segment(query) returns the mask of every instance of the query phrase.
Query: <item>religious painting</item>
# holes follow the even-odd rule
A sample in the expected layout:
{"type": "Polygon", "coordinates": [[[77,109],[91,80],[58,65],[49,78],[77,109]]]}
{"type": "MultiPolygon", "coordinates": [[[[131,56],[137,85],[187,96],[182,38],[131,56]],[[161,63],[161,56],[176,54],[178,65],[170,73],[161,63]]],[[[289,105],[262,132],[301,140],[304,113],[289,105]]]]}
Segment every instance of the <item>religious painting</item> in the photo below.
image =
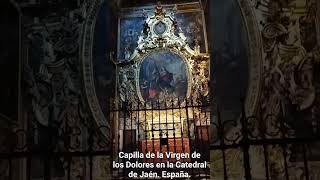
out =
{"type": "Polygon", "coordinates": [[[139,82],[140,94],[144,101],[157,101],[160,97],[160,101],[164,99],[168,99],[168,100],[176,98],[183,99],[186,97],[188,86],[188,79],[187,68],[185,63],[182,57],[176,53],[168,50],[161,50],[148,54],[142,61],[140,65],[139,76],[139,82]]]}

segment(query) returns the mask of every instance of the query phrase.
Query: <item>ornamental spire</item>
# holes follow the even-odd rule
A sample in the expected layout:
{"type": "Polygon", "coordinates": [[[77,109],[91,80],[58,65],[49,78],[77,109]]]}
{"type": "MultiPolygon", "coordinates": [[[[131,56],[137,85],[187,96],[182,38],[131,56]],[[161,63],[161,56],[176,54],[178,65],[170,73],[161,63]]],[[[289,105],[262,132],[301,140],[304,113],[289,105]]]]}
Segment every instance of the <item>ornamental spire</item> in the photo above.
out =
{"type": "Polygon", "coordinates": [[[161,16],[161,17],[165,16],[165,11],[164,13],[163,7],[160,1],[159,2],[158,0],[157,5],[155,8],[155,15],[157,16],[161,16]]]}

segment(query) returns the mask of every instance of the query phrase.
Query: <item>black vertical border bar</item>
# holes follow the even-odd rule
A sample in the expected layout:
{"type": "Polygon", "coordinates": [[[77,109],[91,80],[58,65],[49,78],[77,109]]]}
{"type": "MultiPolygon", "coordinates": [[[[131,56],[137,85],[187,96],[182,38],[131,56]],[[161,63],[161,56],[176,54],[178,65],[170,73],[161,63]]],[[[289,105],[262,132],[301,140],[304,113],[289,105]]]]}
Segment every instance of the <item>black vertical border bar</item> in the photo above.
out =
{"type": "Polygon", "coordinates": [[[68,159],[67,164],[68,162],[67,166],[68,170],[67,168],[67,180],[71,180],[71,171],[72,163],[71,165],[72,160],[72,156],[71,156],[66,159],[68,159]]]}
{"type": "Polygon", "coordinates": [[[31,162],[31,157],[32,159],[31,155],[28,155],[27,158],[27,168],[26,169],[27,173],[26,171],[27,179],[27,180],[31,180],[31,167],[32,163],[31,162]]]}
{"type": "Polygon", "coordinates": [[[8,174],[9,176],[9,180],[13,180],[12,173],[12,158],[9,158],[8,163],[9,167],[8,172],[9,170],[8,174]]]}

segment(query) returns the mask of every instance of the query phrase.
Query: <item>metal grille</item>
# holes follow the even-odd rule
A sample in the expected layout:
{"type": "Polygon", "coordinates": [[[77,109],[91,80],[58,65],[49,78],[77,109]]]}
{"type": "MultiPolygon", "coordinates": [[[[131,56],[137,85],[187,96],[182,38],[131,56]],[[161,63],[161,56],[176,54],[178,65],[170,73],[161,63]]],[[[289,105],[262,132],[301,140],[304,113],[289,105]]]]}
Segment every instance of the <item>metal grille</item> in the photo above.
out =
{"type": "MultiPolygon", "coordinates": [[[[315,152],[320,136],[313,133],[298,137],[290,126],[290,122],[284,116],[276,117],[270,115],[262,117],[246,117],[244,107],[242,109],[242,117],[238,120],[222,121],[218,110],[217,117],[211,118],[211,124],[198,120],[210,118],[210,105],[202,102],[182,101],[176,105],[170,99],[168,104],[161,105],[157,102],[153,102],[148,105],[142,103],[136,106],[126,103],[121,104],[120,109],[114,109],[109,113],[114,120],[115,125],[113,129],[115,141],[111,149],[110,142],[106,141],[98,132],[108,127],[97,127],[92,123],[87,123],[84,127],[78,128],[70,126],[58,126],[53,123],[48,127],[31,128],[27,131],[18,129],[6,136],[0,155],[1,161],[1,177],[10,180],[18,179],[19,175],[24,179],[43,179],[47,180],[56,179],[74,179],[76,170],[83,168],[84,179],[92,180],[96,178],[94,162],[97,158],[103,158],[110,159],[110,154],[116,161],[130,161],[115,159],[118,151],[130,152],[139,151],[145,153],[149,151],[154,152],[162,151],[183,152],[200,152],[202,156],[201,161],[209,161],[211,151],[211,161],[210,165],[211,177],[209,175],[209,169],[186,169],[193,179],[242,179],[250,180],[259,177],[267,180],[280,179],[291,180],[298,176],[307,180],[316,179],[312,172],[318,171],[315,152]],[[148,120],[142,114],[151,113],[153,118],[149,120],[150,124],[142,123],[148,120]],[[259,169],[254,159],[258,157],[263,169],[259,169]],[[73,143],[77,141],[70,140],[76,136],[82,137],[78,144],[73,143]],[[177,113],[175,120],[169,117],[170,112],[177,113]],[[239,155],[237,161],[231,157],[235,154],[239,155]],[[195,113],[198,109],[200,113],[200,117],[195,113]],[[155,116],[160,110],[163,114],[155,116]],[[230,167],[238,165],[239,169],[230,167]],[[126,125],[120,124],[122,119],[126,125]],[[62,169],[54,168],[59,165],[62,169]],[[63,130],[62,135],[58,130],[63,130]],[[35,176],[35,170],[39,175],[35,176]],[[36,164],[37,158],[40,163],[36,164]],[[257,149],[259,153],[255,153],[257,149]]],[[[113,179],[126,179],[127,175],[132,169],[113,168],[109,165],[113,179]]],[[[143,162],[175,161],[171,159],[142,159],[143,162]]],[[[155,168],[150,168],[153,172],[161,171],[155,168]]],[[[195,160],[191,158],[184,161],[192,162],[195,160]]]]}
{"type": "MultiPolygon", "coordinates": [[[[164,103],[160,103],[158,99],[147,102],[135,104],[123,103],[119,102],[120,108],[114,111],[117,123],[119,122],[116,127],[115,135],[116,141],[114,155],[114,159],[125,164],[127,161],[134,162],[150,163],[165,162],[174,162],[177,160],[173,158],[133,159],[118,159],[118,152],[140,152],[144,154],[151,152],[156,154],[158,152],[163,153],[167,152],[180,153],[188,153],[197,152],[201,154],[201,159],[195,159],[190,158],[178,160],[184,162],[209,162],[209,142],[210,120],[210,107],[208,103],[198,102],[176,99],[169,99],[164,103]]],[[[209,174],[209,168],[203,169],[189,169],[165,168],[161,169],[155,168],[145,169],[115,168],[113,171],[113,179],[127,179],[129,171],[134,171],[140,174],[142,170],[156,172],[160,175],[161,171],[174,172],[184,171],[189,173],[193,179],[210,179],[209,174]]]]}
{"type": "MultiPolygon", "coordinates": [[[[109,141],[99,132],[109,130],[109,127],[103,126],[98,127],[88,118],[80,116],[80,109],[77,109],[75,116],[66,118],[63,122],[53,122],[49,117],[49,124],[46,126],[39,123],[30,117],[26,119],[26,129],[21,129],[13,126],[12,132],[8,132],[1,144],[0,161],[1,168],[0,179],[9,180],[15,180],[19,179],[28,180],[70,180],[79,178],[91,180],[96,179],[95,175],[94,162],[99,158],[103,158],[107,161],[110,156],[111,152],[109,145],[109,141]],[[80,117],[80,119],[72,119],[75,117],[80,117]]],[[[49,108],[49,114],[53,113],[53,109],[49,108]]]]}
{"type": "MultiPolygon", "coordinates": [[[[264,115],[261,109],[257,116],[246,116],[243,104],[241,118],[238,120],[222,121],[219,109],[218,111],[216,121],[212,122],[211,127],[214,131],[211,137],[211,143],[210,147],[212,159],[217,156],[223,161],[210,161],[213,163],[211,167],[213,172],[219,172],[211,177],[214,179],[243,179],[247,180],[256,179],[263,179],[270,180],[279,179],[283,180],[304,179],[309,180],[314,179],[318,179],[319,166],[314,152],[316,151],[320,138],[319,134],[304,132],[304,136],[297,136],[299,129],[294,129],[289,118],[282,114],[278,116],[271,114],[264,115]],[[230,163],[230,156],[238,155],[238,159],[239,163],[236,162],[230,163]],[[231,166],[238,166],[238,169],[234,168],[232,173],[231,166]],[[234,133],[230,133],[230,129],[236,129],[234,133]],[[220,178],[216,178],[218,173],[220,178]]],[[[283,108],[281,112],[285,112],[283,108]]],[[[294,120],[299,122],[299,119],[294,120]]]]}

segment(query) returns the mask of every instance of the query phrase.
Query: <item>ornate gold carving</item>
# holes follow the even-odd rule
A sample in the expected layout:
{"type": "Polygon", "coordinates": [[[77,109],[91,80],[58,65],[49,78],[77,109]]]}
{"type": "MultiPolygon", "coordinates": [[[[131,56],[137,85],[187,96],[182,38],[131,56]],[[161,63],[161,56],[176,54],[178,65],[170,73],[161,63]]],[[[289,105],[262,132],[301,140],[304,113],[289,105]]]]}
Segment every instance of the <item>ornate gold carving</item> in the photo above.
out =
{"type": "MultiPolygon", "coordinates": [[[[188,83],[187,98],[192,97],[195,102],[199,101],[200,96],[208,97],[209,91],[208,85],[209,81],[209,55],[205,54],[201,54],[197,48],[193,49],[187,43],[185,35],[182,32],[178,27],[173,12],[167,13],[159,3],[156,7],[155,14],[152,16],[147,17],[144,25],[144,29],[141,35],[138,39],[137,46],[133,53],[125,60],[119,60],[116,64],[118,67],[118,74],[120,78],[118,83],[120,100],[127,101],[134,106],[139,103],[136,101],[144,102],[143,98],[142,98],[139,86],[139,71],[141,64],[146,56],[147,56],[158,51],[170,51],[180,56],[183,60],[186,66],[187,71],[188,83]],[[163,28],[161,32],[157,32],[156,28],[160,23],[163,28]]],[[[165,103],[168,99],[164,98],[160,98],[160,103],[165,103]]]]}
{"type": "Polygon", "coordinates": [[[118,69],[118,75],[119,79],[118,84],[119,100],[123,103],[127,105],[132,109],[147,108],[148,110],[130,114],[126,116],[120,117],[119,126],[119,130],[128,129],[141,129],[140,134],[141,138],[148,138],[172,137],[175,132],[175,137],[188,136],[194,139],[194,130],[196,125],[210,125],[209,112],[205,113],[199,108],[195,108],[185,107],[187,102],[193,101],[195,105],[204,99],[209,98],[209,69],[210,65],[209,60],[210,58],[208,54],[201,54],[197,46],[193,50],[189,45],[185,36],[177,25],[173,12],[166,9],[158,4],[155,9],[155,13],[146,18],[143,31],[139,37],[137,43],[138,44],[133,53],[127,56],[125,60],[114,61],[118,69]],[[146,57],[154,53],[158,53],[163,51],[172,53],[181,57],[186,69],[187,83],[187,91],[185,99],[179,99],[176,97],[160,96],[158,102],[153,102],[145,101],[140,91],[139,77],[140,69],[146,57]],[[148,132],[148,130],[160,128],[163,131],[152,132],[148,132]],[[173,106],[179,107],[182,109],[163,110],[173,106]],[[186,123],[189,123],[190,128],[187,132],[186,123]],[[160,124],[165,122],[166,125],[160,124]],[[161,110],[157,110],[159,107],[161,110]]]}
{"type": "MultiPolygon", "coordinates": [[[[319,40],[319,15],[319,3],[315,0],[305,1],[301,0],[281,1],[272,0],[267,2],[257,1],[252,1],[255,8],[255,15],[260,23],[259,30],[263,39],[263,65],[264,69],[262,82],[261,105],[261,113],[265,122],[260,122],[266,124],[267,138],[282,138],[279,127],[280,121],[286,126],[282,129],[287,132],[284,136],[293,137],[298,136],[299,128],[293,128],[292,124],[298,121],[304,121],[303,124],[310,124],[311,127],[315,120],[314,118],[319,116],[319,86],[319,80],[314,75],[314,68],[319,62],[319,41],[316,42],[317,36],[319,40]],[[311,118],[294,118],[295,122],[283,121],[283,117],[288,117],[291,113],[300,114],[301,112],[313,114],[311,118]],[[290,110],[289,106],[295,107],[290,110]],[[315,8],[318,3],[318,9],[315,8]],[[271,115],[273,116],[267,119],[271,115]]],[[[270,176],[274,179],[285,179],[284,166],[284,162],[287,161],[289,169],[289,179],[301,179],[305,174],[302,161],[289,161],[291,153],[296,153],[287,148],[276,146],[269,147],[270,167],[270,176]],[[288,154],[287,159],[282,158],[284,153],[288,154]]],[[[310,178],[319,177],[318,173],[310,170],[309,174],[310,178]]],[[[319,162],[307,162],[313,164],[315,169],[319,169],[319,162]]],[[[319,133],[317,128],[310,128],[310,134],[315,133],[319,133]]],[[[308,147],[312,150],[315,147],[308,147]]]]}

